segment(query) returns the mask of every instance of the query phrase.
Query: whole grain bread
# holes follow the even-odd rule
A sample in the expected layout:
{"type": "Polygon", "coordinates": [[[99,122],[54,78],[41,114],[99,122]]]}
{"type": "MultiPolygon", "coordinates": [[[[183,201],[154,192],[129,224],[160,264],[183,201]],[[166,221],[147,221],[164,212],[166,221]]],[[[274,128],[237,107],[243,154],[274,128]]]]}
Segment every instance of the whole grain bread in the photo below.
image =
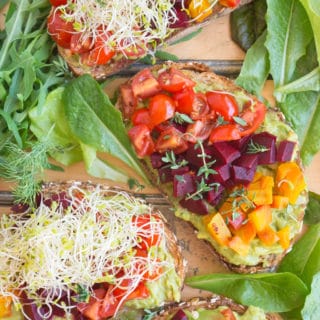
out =
{"type": "MultiPolygon", "coordinates": [[[[158,65],[151,68],[154,73],[162,72],[160,71],[172,66],[175,68],[180,70],[195,82],[210,86],[214,85],[214,90],[221,90],[229,92],[242,92],[253,100],[257,100],[257,97],[247,92],[235,84],[233,80],[216,74],[209,69],[206,65],[194,62],[180,63],[167,62],[166,64],[158,65]]],[[[279,254],[271,253],[264,256],[259,256],[259,263],[254,265],[238,264],[231,263],[226,257],[222,255],[212,246],[212,253],[226,266],[232,271],[240,273],[251,273],[266,272],[274,270],[279,264],[282,259],[291,248],[295,240],[291,241],[290,247],[279,254]]],[[[157,186],[161,193],[169,200],[176,210],[182,209],[178,202],[174,199],[172,192],[172,188],[168,188],[166,185],[159,183],[159,179],[157,171],[153,169],[149,161],[142,158],[141,162],[152,183],[157,186]]],[[[302,222],[307,202],[307,192],[305,189],[302,193],[305,200],[299,204],[299,208],[298,220],[302,222]]],[[[277,108],[268,108],[268,113],[273,113],[279,122],[285,122],[285,117],[277,108]]],[[[128,124],[130,122],[130,118],[126,117],[125,109],[121,95],[120,95],[117,102],[116,107],[121,110],[125,120],[128,124]]],[[[297,152],[294,161],[298,163],[301,168],[302,166],[299,152],[297,152]]],[[[129,85],[131,80],[128,80],[129,85]]]]}

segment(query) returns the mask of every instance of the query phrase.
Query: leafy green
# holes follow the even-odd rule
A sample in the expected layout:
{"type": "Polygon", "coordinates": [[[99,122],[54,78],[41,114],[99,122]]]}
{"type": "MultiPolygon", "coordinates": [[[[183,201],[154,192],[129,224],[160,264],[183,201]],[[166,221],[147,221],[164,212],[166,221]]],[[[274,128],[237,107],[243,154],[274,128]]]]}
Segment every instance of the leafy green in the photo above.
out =
{"type": "Polygon", "coordinates": [[[320,222],[320,195],[315,193],[311,191],[309,191],[309,199],[308,204],[306,209],[304,218],[304,222],[308,224],[315,224],[320,222]]]}
{"type": "Polygon", "coordinates": [[[202,32],[202,28],[200,28],[183,37],[178,40],[177,40],[172,43],[173,45],[178,44],[183,42],[188,41],[195,37],[196,36],[200,33],[202,32]]]}
{"type": "MultiPolygon", "coordinates": [[[[299,1],[295,0],[280,1],[268,0],[267,2],[268,6],[266,20],[267,18],[267,39],[265,45],[268,49],[270,60],[270,72],[275,83],[275,87],[281,86],[289,82],[293,75],[298,60],[306,53],[306,49],[312,38],[312,32],[308,17],[299,1]]],[[[279,94],[276,98],[281,101],[284,98],[279,94]]]]}
{"type": "Polygon", "coordinates": [[[266,37],[266,32],[264,32],[258,39],[255,43],[248,51],[243,66],[239,75],[237,79],[236,78],[236,83],[246,89],[246,90],[259,96],[261,92],[269,73],[269,64],[268,53],[264,45],[266,37]]]}
{"type": "Polygon", "coordinates": [[[291,310],[303,304],[305,298],[308,293],[308,289],[302,281],[292,273],[286,272],[284,273],[250,274],[251,275],[229,274],[212,274],[192,277],[186,279],[186,284],[192,287],[206,290],[229,297],[242,304],[258,306],[262,308],[266,311],[275,312],[282,312],[291,310]]]}
{"type": "Polygon", "coordinates": [[[120,159],[132,168],[138,173],[147,181],[147,179],[139,164],[139,162],[133,150],[125,129],[122,119],[120,111],[116,110],[105,93],[102,90],[97,82],[90,75],[84,75],[68,83],[63,94],[63,101],[65,108],[67,121],[73,135],[84,144],[90,146],[99,151],[106,152],[120,159]]]}
{"type": "Polygon", "coordinates": [[[315,225],[311,225],[309,229],[297,243],[293,247],[292,251],[288,253],[282,261],[279,267],[278,272],[289,272],[293,273],[299,277],[310,287],[313,275],[320,271],[320,223],[315,225]]]}
{"type": "Polygon", "coordinates": [[[318,272],[313,278],[313,280],[311,286],[311,293],[307,296],[305,304],[303,309],[302,310],[302,316],[304,320],[318,320],[320,316],[320,306],[319,302],[320,284],[320,272],[318,272]]]}
{"type": "Polygon", "coordinates": [[[266,28],[266,23],[264,18],[266,11],[266,0],[256,0],[233,11],[230,16],[231,28],[231,36],[232,40],[236,42],[243,50],[247,51],[253,44],[266,28]]]}

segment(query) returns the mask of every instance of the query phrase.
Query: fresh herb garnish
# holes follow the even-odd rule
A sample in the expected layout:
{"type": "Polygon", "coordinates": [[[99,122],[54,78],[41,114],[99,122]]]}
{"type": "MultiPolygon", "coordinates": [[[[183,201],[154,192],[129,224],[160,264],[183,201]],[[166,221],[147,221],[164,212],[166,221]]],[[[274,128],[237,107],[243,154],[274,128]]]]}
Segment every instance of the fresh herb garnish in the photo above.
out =
{"type": "Polygon", "coordinates": [[[226,121],[225,121],[224,117],[220,115],[219,115],[217,119],[216,118],[216,122],[217,126],[224,125],[224,124],[228,124],[230,122],[226,121]]]}
{"type": "Polygon", "coordinates": [[[186,200],[190,200],[191,199],[196,200],[203,199],[203,194],[212,190],[214,189],[212,188],[217,188],[221,185],[218,183],[211,183],[207,184],[203,178],[202,178],[200,182],[196,182],[197,184],[197,188],[195,192],[187,195],[186,200]]]}
{"type": "Polygon", "coordinates": [[[88,289],[86,287],[79,284],[77,286],[77,292],[76,301],[79,302],[88,302],[90,297],[90,293],[88,289]]]}
{"type": "Polygon", "coordinates": [[[145,186],[141,184],[138,180],[133,178],[129,178],[128,181],[128,185],[130,190],[139,191],[143,190],[145,187],[145,186]]]}
{"type": "Polygon", "coordinates": [[[240,117],[234,116],[233,119],[236,123],[242,126],[246,126],[247,124],[247,123],[244,119],[240,117]]]}
{"type": "Polygon", "coordinates": [[[195,145],[194,147],[195,149],[200,148],[201,152],[201,153],[196,156],[200,158],[201,158],[203,162],[203,164],[199,169],[197,175],[199,176],[203,174],[206,180],[208,178],[210,174],[216,174],[217,172],[213,169],[211,167],[216,161],[217,160],[213,160],[209,162],[208,163],[206,159],[211,159],[211,156],[206,154],[204,149],[203,144],[201,140],[198,140],[195,145]]]}
{"type": "Polygon", "coordinates": [[[175,113],[175,114],[173,118],[173,121],[179,124],[182,124],[187,123],[192,124],[194,121],[187,115],[182,113],[176,112],[175,113]]]}
{"type": "Polygon", "coordinates": [[[188,164],[188,161],[184,159],[179,162],[178,163],[175,154],[173,150],[170,150],[165,153],[165,155],[160,159],[164,162],[168,164],[168,167],[169,165],[171,169],[177,169],[184,166],[188,164]]]}
{"type": "Polygon", "coordinates": [[[254,154],[268,151],[270,149],[266,147],[265,146],[258,143],[255,143],[251,138],[250,141],[248,144],[247,150],[246,152],[250,154],[254,154]]]}

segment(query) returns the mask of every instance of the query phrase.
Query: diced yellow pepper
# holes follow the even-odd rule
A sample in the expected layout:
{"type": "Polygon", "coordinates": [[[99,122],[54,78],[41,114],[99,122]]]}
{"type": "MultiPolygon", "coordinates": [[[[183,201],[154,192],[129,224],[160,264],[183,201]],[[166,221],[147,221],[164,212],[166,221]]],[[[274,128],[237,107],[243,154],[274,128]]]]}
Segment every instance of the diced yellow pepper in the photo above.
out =
{"type": "Polygon", "coordinates": [[[272,207],[275,208],[279,209],[283,209],[287,208],[287,207],[289,203],[289,198],[284,196],[276,195],[273,196],[273,200],[272,207]]]}
{"type": "Polygon", "coordinates": [[[257,180],[252,183],[249,184],[248,189],[248,198],[252,201],[253,201],[255,205],[267,205],[272,204],[273,198],[273,193],[274,181],[272,177],[271,176],[267,176],[261,175],[257,180]]]}
{"type": "Polygon", "coordinates": [[[207,225],[207,228],[212,237],[220,244],[223,245],[227,245],[231,236],[231,233],[223,218],[220,213],[216,213],[207,225]]]}
{"type": "Polygon", "coordinates": [[[272,221],[272,211],[270,207],[270,206],[265,205],[257,208],[250,213],[248,215],[248,220],[252,222],[255,227],[256,231],[259,232],[266,228],[272,221]]]}
{"type": "Polygon", "coordinates": [[[268,224],[264,229],[258,232],[257,233],[258,236],[262,243],[268,246],[270,246],[276,243],[279,239],[279,238],[276,231],[274,231],[268,224]]]}
{"type": "Polygon", "coordinates": [[[190,5],[189,3],[188,9],[190,16],[198,22],[201,22],[206,18],[212,14],[212,9],[209,1],[207,0],[191,0],[190,5]]]}
{"type": "Polygon", "coordinates": [[[291,227],[287,226],[278,231],[277,234],[279,238],[279,242],[283,249],[288,249],[290,245],[290,228],[291,227]]]}
{"type": "Polygon", "coordinates": [[[0,296],[0,317],[7,317],[11,316],[12,310],[12,298],[8,296],[0,296]]]}
{"type": "Polygon", "coordinates": [[[235,234],[241,238],[243,242],[249,244],[256,236],[256,230],[254,224],[249,220],[238,229],[234,231],[235,234]]]}
{"type": "Polygon", "coordinates": [[[233,236],[229,242],[228,246],[240,255],[243,256],[244,256],[248,255],[249,249],[249,245],[242,240],[239,236],[233,236]]]}

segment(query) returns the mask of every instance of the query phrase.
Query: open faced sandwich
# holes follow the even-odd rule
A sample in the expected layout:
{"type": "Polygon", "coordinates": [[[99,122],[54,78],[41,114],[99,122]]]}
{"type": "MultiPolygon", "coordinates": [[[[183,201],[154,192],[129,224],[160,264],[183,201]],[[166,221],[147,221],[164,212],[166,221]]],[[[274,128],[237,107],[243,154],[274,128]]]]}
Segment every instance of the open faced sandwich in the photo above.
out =
{"type": "Polygon", "coordinates": [[[89,73],[96,78],[102,78],[118,71],[149,53],[154,54],[157,47],[175,39],[179,36],[183,36],[204,24],[212,17],[222,13],[228,8],[234,8],[240,5],[240,0],[193,0],[189,1],[173,0],[104,0],[100,1],[92,0],[50,0],[52,7],[48,20],[48,32],[57,44],[60,53],[73,71],[77,74],[89,73]]]}
{"type": "Polygon", "coordinates": [[[207,240],[212,246],[220,259],[236,272],[259,272],[273,269],[290,248],[294,238],[301,230],[304,211],[307,201],[306,183],[300,163],[297,137],[278,110],[266,107],[263,103],[229,80],[213,73],[204,65],[195,63],[183,64],[168,63],[143,70],[121,86],[117,106],[122,112],[128,126],[128,133],[137,154],[142,160],[152,180],[170,200],[178,217],[191,222],[198,231],[198,238],[207,240]]]}
{"type": "Polygon", "coordinates": [[[11,319],[27,319],[37,320],[50,319],[82,319],[99,320],[111,317],[118,319],[139,319],[139,315],[143,310],[157,307],[169,302],[180,301],[180,292],[185,274],[185,264],[175,238],[168,228],[161,214],[141,200],[134,198],[126,193],[86,183],[74,183],[56,184],[52,183],[44,186],[35,208],[18,207],[18,211],[1,217],[0,224],[0,316],[7,316],[11,319]],[[20,311],[14,318],[15,309],[20,311]]]}

